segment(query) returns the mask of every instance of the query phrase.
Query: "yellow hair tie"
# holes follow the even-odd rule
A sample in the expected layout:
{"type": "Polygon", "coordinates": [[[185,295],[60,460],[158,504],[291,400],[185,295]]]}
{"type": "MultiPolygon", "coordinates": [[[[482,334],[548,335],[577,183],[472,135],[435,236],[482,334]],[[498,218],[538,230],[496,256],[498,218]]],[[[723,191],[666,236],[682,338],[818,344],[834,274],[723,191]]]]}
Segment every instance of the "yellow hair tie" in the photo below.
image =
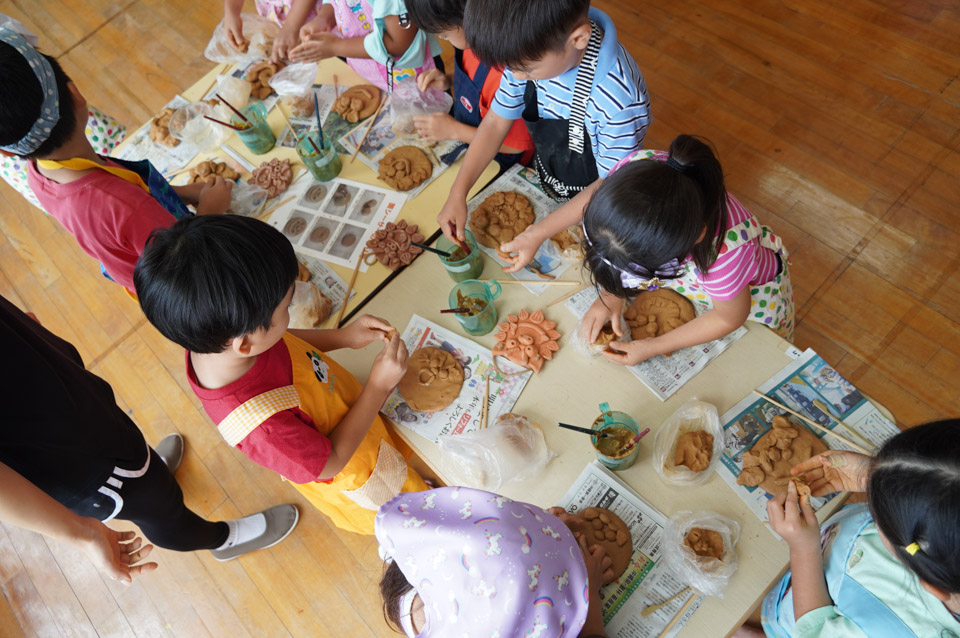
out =
{"type": "Polygon", "coordinates": [[[912,556],[916,554],[920,550],[920,546],[916,542],[912,542],[912,543],[908,545],[904,548],[907,553],[912,556]]]}

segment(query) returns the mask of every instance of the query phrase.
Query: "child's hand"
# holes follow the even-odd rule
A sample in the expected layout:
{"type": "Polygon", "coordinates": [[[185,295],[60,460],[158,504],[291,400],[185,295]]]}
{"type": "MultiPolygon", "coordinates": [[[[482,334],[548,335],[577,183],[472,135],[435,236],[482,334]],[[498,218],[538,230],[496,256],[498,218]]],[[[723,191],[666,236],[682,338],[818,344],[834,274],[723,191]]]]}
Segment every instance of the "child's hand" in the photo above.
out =
{"type": "Polygon", "coordinates": [[[283,60],[289,59],[290,51],[300,43],[300,34],[289,23],[282,28],[274,39],[270,57],[270,62],[275,64],[283,60]]]}
{"type": "Polygon", "coordinates": [[[451,194],[446,201],[443,207],[437,217],[437,222],[445,237],[452,242],[459,243],[464,242],[466,238],[464,230],[467,218],[466,201],[452,194],[451,194]]]}
{"type": "Polygon", "coordinates": [[[597,341],[601,331],[607,323],[611,324],[614,333],[620,338],[623,334],[621,323],[621,318],[623,303],[621,299],[607,294],[602,294],[591,306],[585,314],[581,322],[581,332],[580,337],[587,343],[591,344],[597,341]]]}
{"type": "MultiPolygon", "coordinates": [[[[336,56],[335,45],[341,41],[338,37],[328,32],[318,32],[316,33],[308,33],[305,38],[301,33],[301,44],[290,50],[288,55],[291,61],[296,63],[309,62],[313,62],[336,56]]],[[[305,26],[301,31],[307,27],[305,26]]]]}
{"type": "Polygon", "coordinates": [[[626,342],[612,341],[602,353],[607,359],[615,363],[628,366],[635,365],[648,359],[658,354],[652,346],[653,339],[646,339],[626,342]]]}
{"type": "Polygon", "coordinates": [[[406,371],[408,352],[406,346],[400,338],[399,333],[393,332],[389,342],[377,356],[374,361],[367,384],[370,387],[385,394],[389,394],[401,379],[406,371]]]}
{"type": "Polygon", "coordinates": [[[450,80],[448,76],[440,70],[433,68],[417,75],[417,85],[420,91],[424,92],[431,88],[446,91],[450,86],[450,80]]]}
{"type": "Polygon", "coordinates": [[[540,235],[536,224],[530,226],[510,241],[500,245],[500,252],[512,255],[514,253],[518,253],[510,258],[512,265],[504,267],[502,271],[510,273],[519,271],[533,260],[537,251],[545,238],[540,235]]]}
{"type": "Polygon", "coordinates": [[[767,503],[768,519],[772,529],[780,535],[789,545],[791,552],[798,550],[814,550],[820,547],[820,534],[819,523],[809,502],[809,497],[805,495],[798,498],[798,494],[795,483],[791,481],[787,487],[787,491],[771,499],[767,503]]]}
{"type": "Polygon", "coordinates": [[[224,27],[228,42],[236,51],[246,52],[250,42],[243,36],[242,27],[242,20],[239,14],[235,15],[229,15],[225,14],[224,19],[224,27]]]}
{"type": "Polygon", "coordinates": [[[449,139],[455,139],[455,134],[457,122],[452,116],[447,113],[434,113],[434,114],[414,116],[413,120],[417,132],[421,138],[429,144],[436,144],[437,142],[449,139]]]}
{"type": "Polygon", "coordinates": [[[614,580],[614,576],[612,568],[612,558],[606,554],[605,548],[600,545],[587,546],[583,536],[578,539],[578,543],[582,551],[588,574],[588,586],[593,590],[599,590],[601,586],[608,584],[614,580]]]}
{"type": "Polygon", "coordinates": [[[304,24],[300,30],[300,39],[306,41],[310,39],[310,36],[314,34],[333,31],[337,26],[334,10],[332,4],[324,4],[319,11],[316,17],[304,24]]]}
{"type": "Polygon", "coordinates": [[[390,343],[390,333],[396,332],[390,323],[380,318],[365,314],[341,330],[344,346],[356,349],[364,347],[375,341],[382,341],[386,344],[390,343]]]}
{"type": "Polygon", "coordinates": [[[231,195],[234,182],[229,180],[225,180],[220,176],[216,176],[213,182],[205,185],[200,193],[197,206],[197,214],[203,215],[210,214],[221,214],[227,211],[231,202],[231,195]]]}
{"type": "Polygon", "coordinates": [[[820,496],[837,491],[863,492],[866,490],[867,476],[870,460],[869,456],[853,452],[828,450],[794,466],[791,470],[792,475],[804,475],[804,479],[810,487],[813,496],[820,496]]]}

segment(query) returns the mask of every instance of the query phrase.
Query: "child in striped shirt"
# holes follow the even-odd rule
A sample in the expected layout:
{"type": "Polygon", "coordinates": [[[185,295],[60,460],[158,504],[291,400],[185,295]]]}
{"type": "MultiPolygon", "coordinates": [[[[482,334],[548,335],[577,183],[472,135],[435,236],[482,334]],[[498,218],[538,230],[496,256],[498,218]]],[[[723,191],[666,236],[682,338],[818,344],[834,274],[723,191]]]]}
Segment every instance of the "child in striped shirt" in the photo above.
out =
{"type": "Polygon", "coordinates": [[[497,152],[515,120],[523,118],[537,149],[531,165],[536,167],[544,192],[564,204],[544,220],[501,247],[503,252],[517,253],[509,270],[517,270],[530,262],[541,242],[578,221],[589,195],[616,163],[641,146],[650,121],[649,102],[643,78],[631,55],[618,43],[615,26],[607,15],[590,7],[590,0],[467,0],[462,24],[468,45],[485,65],[505,68],[492,107],[478,128],[447,200],[437,219],[449,239],[463,239],[467,216],[465,195],[497,152]]]}
{"type": "Polygon", "coordinates": [[[705,312],[686,324],[655,338],[625,342],[614,341],[604,355],[612,361],[631,366],[651,357],[718,339],[737,329],[748,319],[768,326],[789,340],[793,334],[794,305],[786,252],[779,237],[760,223],[740,202],[725,190],[721,165],[709,145],[688,135],[681,135],[672,141],[669,151],[637,151],[617,165],[589,201],[583,215],[585,262],[602,293],[583,319],[583,338],[595,342],[602,327],[609,322],[618,336],[624,333],[621,323],[622,300],[647,289],[671,288],[702,307],[705,312]]]}

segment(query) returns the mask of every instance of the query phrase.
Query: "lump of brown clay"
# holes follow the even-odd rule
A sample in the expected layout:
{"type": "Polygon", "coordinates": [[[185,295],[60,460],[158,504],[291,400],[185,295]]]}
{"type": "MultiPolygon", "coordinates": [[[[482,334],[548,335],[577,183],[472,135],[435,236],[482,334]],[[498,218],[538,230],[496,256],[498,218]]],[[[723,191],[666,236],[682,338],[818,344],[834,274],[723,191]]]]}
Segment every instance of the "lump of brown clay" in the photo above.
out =
{"type": "Polygon", "coordinates": [[[226,180],[234,180],[240,178],[240,173],[230,167],[225,163],[219,162],[212,160],[205,160],[192,167],[188,174],[188,184],[200,182],[212,183],[217,175],[226,180]]]}
{"type": "Polygon", "coordinates": [[[722,558],[724,549],[722,536],[717,531],[701,528],[692,528],[686,535],[684,539],[684,544],[695,552],[697,556],[703,558],[714,558],[718,560],[722,558]]]}
{"type": "Polygon", "coordinates": [[[150,139],[154,142],[171,148],[179,145],[180,141],[170,133],[169,128],[170,119],[176,110],[168,107],[163,109],[151,119],[149,133],[150,139]]]}
{"type": "Polygon", "coordinates": [[[308,282],[312,278],[312,274],[308,268],[305,263],[298,261],[298,270],[297,281],[308,282]]]}
{"type": "Polygon", "coordinates": [[[604,348],[617,339],[617,336],[613,329],[611,324],[607,323],[601,329],[596,340],[594,341],[592,345],[604,348]]]}
{"type": "Polygon", "coordinates": [[[430,345],[419,349],[409,356],[407,370],[398,385],[398,392],[412,409],[422,412],[437,412],[449,406],[459,395],[464,379],[463,369],[458,361],[448,352],[430,345]]]}
{"type": "Polygon", "coordinates": [[[637,340],[647,339],[660,336],[696,318],[692,303],[682,295],[670,289],[660,288],[641,292],[628,307],[624,315],[627,324],[630,328],[632,339],[637,340]]]}
{"type": "Polygon", "coordinates": [[[694,472],[702,472],[707,468],[712,457],[712,451],[714,439],[713,435],[704,431],[684,432],[678,439],[675,452],[674,466],[684,465],[694,472]]]}
{"type": "Polygon", "coordinates": [[[620,577],[629,565],[633,552],[631,535],[628,527],[618,516],[608,509],[595,507],[589,507],[577,513],[562,517],[565,523],[578,541],[582,536],[587,547],[597,544],[602,545],[613,562],[611,567],[615,579],[620,577]]]}
{"type": "Polygon", "coordinates": [[[432,176],[433,166],[430,160],[422,150],[414,146],[401,146],[391,151],[381,159],[379,166],[379,178],[398,191],[406,191],[417,187],[432,176]]]}
{"type": "Polygon", "coordinates": [[[526,197],[514,191],[496,192],[486,198],[470,215],[469,226],[479,243],[498,250],[501,244],[512,240],[535,221],[535,216],[532,206],[526,197]]]}
{"type": "Polygon", "coordinates": [[[275,91],[269,84],[269,80],[280,70],[285,66],[281,63],[272,63],[266,60],[255,64],[248,69],[244,77],[251,85],[251,96],[257,99],[262,100],[271,95],[275,91]]]}
{"type": "Polygon", "coordinates": [[[546,319],[542,310],[538,310],[532,314],[522,309],[518,315],[508,315],[508,321],[498,324],[498,332],[495,336],[496,342],[492,350],[494,356],[499,355],[504,356],[515,363],[539,372],[546,360],[552,359],[552,353],[559,350],[558,341],[562,335],[555,330],[557,323],[546,319]]]}
{"type": "Polygon", "coordinates": [[[312,93],[302,96],[288,96],[283,99],[285,105],[290,111],[291,117],[301,119],[309,118],[313,116],[315,109],[313,94],[312,93]]]}
{"type": "Polygon", "coordinates": [[[389,221],[383,229],[377,230],[366,243],[367,249],[374,254],[382,264],[394,270],[411,263],[414,257],[422,252],[422,249],[412,245],[411,242],[423,243],[425,237],[417,231],[419,226],[408,224],[406,220],[399,220],[395,223],[389,221]]]}
{"type": "Polygon", "coordinates": [[[564,259],[571,260],[578,259],[583,259],[582,236],[582,231],[579,226],[572,226],[552,236],[551,240],[560,252],[564,259]]]}
{"type": "Polygon", "coordinates": [[[290,320],[289,327],[295,329],[310,329],[318,327],[324,323],[331,314],[333,302],[321,292],[315,284],[307,284],[310,289],[307,300],[289,305],[289,316],[290,320]]]}
{"type": "Polygon", "coordinates": [[[750,487],[757,486],[774,496],[786,491],[788,485],[794,478],[790,473],[791,467],[829,449],[820,439],[805,428],[793,425],[786,417],[777,414],[772,421],[773,428],[758,439],[750,450],[743,454],[743,469],[737,479],[738,484],[750,487]]]}
{"type": "Polygon", "coordinates": [[[274,158],[261,164],[253,172],[248,182],[257,185],[267,191],[269,197],[274,197],[283,192],[288,188],[292,180],[292,170],[289,159],[284,159],[274,158]]]}
{"type": "Polygon", "coordinates": [[[372,85],[361,85],[346,89],[335,102],[332,109],[347,121],[352,123],[356,123],[372,115],[378,108],[380,101],[380,92],[378,88],[372,85]]]}

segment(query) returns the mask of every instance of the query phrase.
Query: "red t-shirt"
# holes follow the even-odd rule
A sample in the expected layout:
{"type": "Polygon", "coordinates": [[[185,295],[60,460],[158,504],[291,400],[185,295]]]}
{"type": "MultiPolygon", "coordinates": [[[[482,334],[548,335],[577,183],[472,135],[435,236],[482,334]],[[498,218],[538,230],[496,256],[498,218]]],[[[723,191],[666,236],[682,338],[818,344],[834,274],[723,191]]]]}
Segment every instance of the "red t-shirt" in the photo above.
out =
{"type": "MultiPolygon", "coordinates": [[[[522,119],[517,119],[513,124],[502,144],[523,151],[521,163],[526,164],[532,157],[535,146],[527,128],[522,119]]],[[[479,110],[481,117],[485,117],[490,108],[500,84],[502,74],[502,70],[495,68],[490,68],[481,91],[479,110]]],[[[473,79],[481,63],[471,49],[464,49],[463,54],[463,69],[468,76],[473,79]]]]}
{"type": "MultiPolygon", "coordinates": [[[[278,473],[295,483],[308,483],[317,480],[331,454],[332,442],[316,429],[311,417],[298,408],[277,412],[248,434],[237,446],[252,461],[278,473]]],[[[218,389],[205,389],[199,385],[190,358],[190,352],[186,352],[186,366],[189,383],[213,422],[218,424],[236,408],[249,399],[265,392],[292,384],[293,378],[291,358],[283,339],[258,356],[253,368],[236,381],[218,389]]]]}
{"type": "MultiPolygon", "coordinates": [[[[170,226],[177,220],[151,196],[138,186],[103,170],[95,170],[72,182],[60,184],[41,175],[32,161],[28,163],[28,183],[43,208],[59,221],[75,238],[82,249],[89,255],[100,262],[113,280],[129,290],[134,291],[133,273],[137,261],[151,232],[157,228],[170,226]]],[[[108,160],[110,166],[118,165],[108,160]]]]}

